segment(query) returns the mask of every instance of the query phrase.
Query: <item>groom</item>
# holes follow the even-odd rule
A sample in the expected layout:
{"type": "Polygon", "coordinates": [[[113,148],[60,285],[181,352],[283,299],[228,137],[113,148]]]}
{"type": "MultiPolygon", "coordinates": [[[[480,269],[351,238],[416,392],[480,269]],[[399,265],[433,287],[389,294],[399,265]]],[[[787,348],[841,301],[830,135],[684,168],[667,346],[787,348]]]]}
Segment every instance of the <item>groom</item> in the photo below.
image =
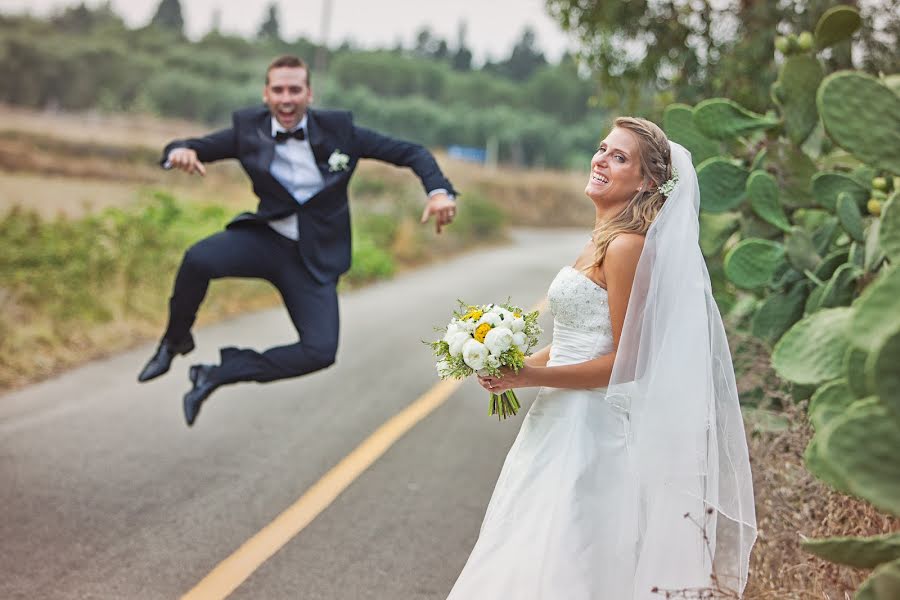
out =
{"type": "Polygon", "coordinates": [[[298,342],[258,352],[253,349],[230,347],[220,349],[220,365],[194,364],[189,371],[192,387],[183,398],[184,417],[191,427],[204,401],[218,386],[243,381],[265,382],[303,375],[330,366],[335,361],[339,324],[336,286],[339,277],[351,267],[351,238],[347,186],[360,158],[373,158],[414,170],[429,196],[421,222],[435,216],[437,232],[453,220],[456,210],[453,187],[442,173],[432,155],[420,145],[395,139],[355,125],[349,112],[309,109],[313,96],[307,64],[295,56],[280,56],[268,66],[263,94],[265,105],[235,111],[231,127],[203,137],[173,141],[164,149],[162,166],[205,176],[205,163],[228,158],[238,159],[251,180],[259,204],[255,213],[241,213],[227,225],[226,229],[194,244],[184,255],[170,300],[168,325],[157,350],[137,378],[143,383],[167,372],[175,355],[190,353],[195,345],[190,331],[211,279],[230,277],[265,278],[278,289],[300,338],[298,342]]]}

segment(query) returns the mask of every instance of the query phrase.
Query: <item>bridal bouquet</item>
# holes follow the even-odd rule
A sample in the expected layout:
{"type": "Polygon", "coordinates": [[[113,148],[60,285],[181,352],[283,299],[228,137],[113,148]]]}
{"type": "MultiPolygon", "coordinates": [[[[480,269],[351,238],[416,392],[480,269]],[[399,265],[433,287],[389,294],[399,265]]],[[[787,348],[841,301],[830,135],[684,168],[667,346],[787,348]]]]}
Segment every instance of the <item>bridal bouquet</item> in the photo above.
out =
{"type": "MultiPolygon", "coordinates": [[[[460,309],[455,311],[446,329],[435,328],[444,334],[441,340],[429,342],[437,359],[436,369],[441,379],[461,379],[476,373],[483,375],[500,375],[500,367],[507,367],[517,371],[524,366],[524,360],[538,342],[542,330],[537,322],[538,310],[526,314],[520,307],[507,304],[467,305],[460,300],[460,309]]],[[[500,394],[491,394],[489,415],[497,414],[500,419],[516,414],[520,406],[514,390],[508,390],[500,394]]]]}

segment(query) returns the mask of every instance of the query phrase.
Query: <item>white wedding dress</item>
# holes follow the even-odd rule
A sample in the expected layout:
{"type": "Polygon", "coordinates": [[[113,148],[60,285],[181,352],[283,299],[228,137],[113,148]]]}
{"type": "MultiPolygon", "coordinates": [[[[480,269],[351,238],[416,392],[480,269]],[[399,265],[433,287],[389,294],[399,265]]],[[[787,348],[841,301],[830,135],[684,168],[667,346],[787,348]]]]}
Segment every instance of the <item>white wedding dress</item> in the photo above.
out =
{"type": "MultiPolygon", "coordinates": [[[[619,600],[633,598],[636,528],[629,520],[626,504],[635,498],[626,487],[628,463],[628,415],[625,408],[607,401],[605,388],[577,390],[541,388],[505,461],[474,548],[447,600],[619,600]]],[[[547,296],[555,320],[549,366],[577,363],[611,352],[613,343],[606,291],[573,267],[563,267],[551,284],[547,296]]]]}

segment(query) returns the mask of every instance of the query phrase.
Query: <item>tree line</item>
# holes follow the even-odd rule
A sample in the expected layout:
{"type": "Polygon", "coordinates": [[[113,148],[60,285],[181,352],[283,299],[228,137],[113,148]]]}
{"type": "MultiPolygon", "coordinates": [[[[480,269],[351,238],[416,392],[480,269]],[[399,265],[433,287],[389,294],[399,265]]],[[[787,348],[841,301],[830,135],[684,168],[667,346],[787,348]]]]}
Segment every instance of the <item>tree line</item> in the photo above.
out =
{"type": "Polygon", "coordinates": [[[593,150],[604,125],[605,111],[590,104],[596,88],[590,76],[579,69],[573,57],[565,56],[557,63],[550,63],[538,47],[533,32],[526,29],[506,59],[473,67],[463,24],[453,45],[423,27],[412,46],[367,51],[346,43],[334,49],[321,48],[303,37],[289,41],[282,38],[276,4],[268,9],[255,37],[249,39],[221,32],[215,22],[209,33],[194,42],[186,38],[179,0],[162,0],[149,25],[129,29],[108,3],[92,8],[81,3],[45,19],[22,16],[0,16],[0,78],[10,84],[0,89],[0,102],[42,109],[132,111],[202,121],[214,126],[226,124],[233,109],[260,102],[265,67],[276,54],[294,53],[315,64],[326,54],[327,68],[312,71],[316,106],[353,110],[358,123],[435,147],[458,145],[481,147],[494,143],[500,160],[521,165],[581,166],[593,150]]]}

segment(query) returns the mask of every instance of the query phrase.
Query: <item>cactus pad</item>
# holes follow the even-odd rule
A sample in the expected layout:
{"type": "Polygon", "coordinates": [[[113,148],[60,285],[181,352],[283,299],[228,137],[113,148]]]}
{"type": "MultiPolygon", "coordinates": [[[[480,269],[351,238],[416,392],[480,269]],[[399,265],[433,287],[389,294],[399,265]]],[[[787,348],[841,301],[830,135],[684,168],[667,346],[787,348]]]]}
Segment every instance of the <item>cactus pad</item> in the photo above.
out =
{"type": "Polygon", "coordinates": [[[900,191],[895,191],[887,202],[882,208],[879,230],[879,243],[882,250],[887,257],[895,264],[900,262],[900,191]]]}
{"type": "Polygon", "coordinates": [[[875,394],[874,389],[869,388],[866,370],[866,362],[868,355],[865,351],[855,346],[850,345],[847,350],[844,360],[844,372],[849,390],[856,399],[864,398],[875,394]]]}
{"type": "Polygon", "coordinates": [[[695,166],[707,159],[720,153],[720,143],[705,136],[699,131],[694,123],[692,107],[684,104],[671,104],[665,110],[663,120],[664,130],[669,139],[682,145],[691,153],[692,161],[695,166]]]}
{"type": "Polygon", "coordinates": [[[821,431],[834,417],[843,413],[856,399],[851,393],[846,380],[840,379],[825,384],[817,389],[810,400],[808,411],[809,418],[816,430],[821,431]]]}
{"type": "Polygon", "coordinates": [[[900,531],[871,537],[836,537],[806,540],[800,543],[803,549],[815,555],[835,563],[843,564],[859,568],[872,569],[880,565],[900,558],[900,531]]]}
{"type": "Polygon", "coordinates": [[[793,227],[785,240],[785,250],[788,258],[792,265],[800,271],[813,270],[820,264],[821,258],[818,254],[812,238],[806,230],[800,227],[793,227]]]}
{"type": "Polygon", "coordinates": [[[819,119],[816,107],[816,92],[824,76],[824,72],[819,62],[814,56],[807,54],[801,54],[788,57],[779,73],[779,79],[784,99],[782,106],[785,132],[793,143],[799,145],[808,137],[818,123],[819,119]]]}
{"type": "Polygon", "coordinates": [[[834,418],[823,431],[819,449],[824,460],[828,461],[854,494],[867,500],[877,507],[900,516],[900,461],[896,460],[900,447],[900,422],[886,406],[875,397],[856,401],[841,415],[834,418]]]}
{"type": "Polygon", "coordinates": [[[850,330],[851,339],[853,344],[869,353],[875,352],[884,342],[888,335],[900,329],[900,311],[898,307],[900,303],[900,269],[895,268],[882,274],[876,281],[870,284],[854,304],[854,313],[850,330]]]}
{"type": "Polygon", "coordinates": [[[795,285],[791,290],[785,293],[773,294],[766,299],[754,315],[752,321],[752,332],[755,337],[774,343],[796,322],[803,316],[804,307],[808,291],[806,285],[795,285]]]}
{"type": "Polygon", "coordinates": [[[762,170],[758,170],[751,173],[746,184],[746,193],[750,200],[751,206],[758,216],[767,222],[784,231],[790,231],[790,224],[778,200],[778,187],[774,177],[762,170]]]}
{"type": "Polygon", "coordinates": [[[749,111],[734,101],[723,98],[711,98],[698,103],[693,110],[693,119],[698,130],[707,137],[716,140],[726,140],[755,131],[774,127],[779,124],[778,119],[749,111]]]}
{"type": "Polygon", "coordinates": [[[751,238],[743,240],[729,250],[724,259],[724,269],[727,278],[739,287],[746,289],[754,289],[767,285],[772,279],[777,269],[783,261],[784,249],[780,244],[767,240],[751,238]]]}
{"type": "Polygon", "coordinates": [[[817,93],[818,110],[828,134],[834,142],[867,164],[900,175],[900,98],[875,77],[855,71],[841,71],[830,75],[824,79],[817,93]]]}
{"type": "Polygon", "coordinates": [[[783,378],[796,383],[805,384],[818,384],[841,376],[844,357],[848,343],[846,334],[852,314],[851,308],[842,307],[816,311],[793,325],[781,338],[775,346],[772,356],[772,363],[777,373],[783,378]]]}
{"type": "Polygon", "coordinates": [[[818,49],[823,49],[842,41],[850,38],[862,23],[859,12],[854,8],[847,6],[836,6],[826,11],[819,20],[815,29],[815,41],[818,49]]]}
{"type": "Polygon", "coordinates": [[[838,198],[837,207],[837,215],[841,225],[843,228],[853,240],[860,242],[864,241],[864,236],[862,216],[857,202],[846,192],[841,192],[838,198]]]}
{"type": "Polygon", "coordinates": [[[873,389],[881,401],[893,411],[896,419],[900,422],[900,368],[900,329],[896,329],[894,333],[888,336],[883,343],[868,359],[866,365],[866,371],[868,386],[873,389]]]}
{"type": "Polygon", "coordinates": [[[703,254],[709,258],[719,254],[728,238],[736,231],[740,224],[740,213],[725,213],[715,214],[701,211],[699,217],[700,228],[699,241],[703,254]]]}
{"type": "Polygon", "coordinates": [[[749,174],[745,169],[722,157],[713,157],[698,165],[697,172],[701,198],[701,208],[712,213],[721,213],[732,209],[739,205],[744,198],[746,184],[749,174]]]}

